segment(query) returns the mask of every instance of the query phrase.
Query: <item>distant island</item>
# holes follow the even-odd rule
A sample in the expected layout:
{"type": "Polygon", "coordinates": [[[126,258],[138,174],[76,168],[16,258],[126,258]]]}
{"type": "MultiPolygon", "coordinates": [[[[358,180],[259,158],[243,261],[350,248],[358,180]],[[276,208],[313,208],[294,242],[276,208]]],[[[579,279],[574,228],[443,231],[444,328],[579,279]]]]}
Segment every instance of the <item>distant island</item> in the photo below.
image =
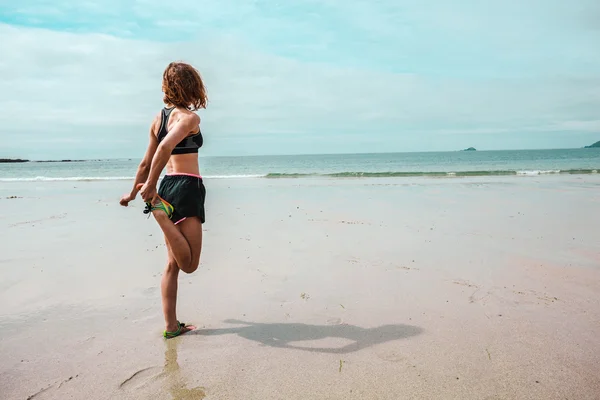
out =
{"type": "Polygon", "coordinates": [[[23,159],[0,159],[0,163],[22,163],[29,162],[29,160],[23,159]]]}
{"type": "Polygon", "coordinates": [[[26,163],[30,162],[39,163],[56,163],[77,162],[85,162],[89,160],[73,160],[69,159],[59,160],[47,160],[33,161],[25,159],[0,159],[0,163],[26,163]]]}
{"type": "Polygon", "coordinates": [[[585,146],[585,148],[600,148],[600,141],[597,142],[589,146],[585,146]]]}
{"type": "Polygon", "coordinates": [[[469,148],[462,150],[465,151],[476,151],[476,148],[472,147],[469,147],[469,148]]]}
{"type": "Polygon", "coordinates": [[[62,160],[47,160],[33,161],[31,162],[42,163],[60,163],[79,162],[86,162],[90,160],[78,160],[64,159],[62,160]]]}

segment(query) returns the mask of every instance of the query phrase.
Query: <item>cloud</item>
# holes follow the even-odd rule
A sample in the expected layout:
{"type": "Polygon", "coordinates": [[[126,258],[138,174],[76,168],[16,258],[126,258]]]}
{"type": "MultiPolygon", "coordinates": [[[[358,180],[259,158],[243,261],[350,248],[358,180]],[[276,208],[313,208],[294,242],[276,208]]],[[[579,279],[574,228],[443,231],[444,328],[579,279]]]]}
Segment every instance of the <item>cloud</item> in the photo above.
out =
{"type": "Polygon", "coordinates": [[[3,57],[0,61],[0,139],[6,144],[0,151],[27,157],[128,157],[142,154],[150,121],[162,106],[160,84],[163,68],[172,60],[184,59],[199,68],[206,82],[210,99],[208,110],[200,112],[207,154],[443,150],[465,147],[474,136],[483,136],[490,146],[552,147],[533,133],[560,132],[563,140],[571,133],[594,133],[600,100],[600,59],[592,39],[599,39],[596,30],[579,30],[572,24],[586,4],[560,15],[551,10],[537,15],[514,1],[490,9],[467,1],[468,7],[445,7],[429,2],[343,2],[330,0],[319,2],[262,3],[207,2],[200,8],[194,1],[165,15],[162,3],[152,1],[55,3],[49,8],[37,7],[43,3],[30,2],[15,11],[0,10],[11,20],[0,26],[3,57]],[[509,29],[498,29],[515,17],[509,29]],[[38,140],[43,146],[31,146],[38,140]]]}

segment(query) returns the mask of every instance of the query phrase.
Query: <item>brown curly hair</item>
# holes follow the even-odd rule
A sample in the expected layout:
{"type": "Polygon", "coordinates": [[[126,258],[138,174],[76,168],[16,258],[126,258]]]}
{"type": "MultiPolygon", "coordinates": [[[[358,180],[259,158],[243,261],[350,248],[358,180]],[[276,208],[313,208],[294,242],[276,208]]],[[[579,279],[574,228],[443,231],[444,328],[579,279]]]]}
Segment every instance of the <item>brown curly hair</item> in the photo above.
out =
{"type": "Polygon", "coordinates": [[[162,90],[164,91],[163,103],[172,105],[194,111],[206,107],[208,100],[205,87],[199,72],[189,64],[181,62],[171,62],[166,68],[163,74],[162,90]]]}

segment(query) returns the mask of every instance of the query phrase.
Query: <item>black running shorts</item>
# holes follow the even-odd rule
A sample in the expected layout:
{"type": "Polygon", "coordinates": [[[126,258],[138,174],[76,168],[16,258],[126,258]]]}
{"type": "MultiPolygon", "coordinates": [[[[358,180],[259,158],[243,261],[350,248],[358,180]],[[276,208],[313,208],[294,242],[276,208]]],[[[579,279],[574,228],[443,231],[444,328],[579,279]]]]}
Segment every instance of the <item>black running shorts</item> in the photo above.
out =
{"type": "Polygon", "coordinates": [[[196,175],[186,174],[174,174],[170,175],[166,175],[162,180],[157,194],[173,206],[174,210],[171,220],[177,224],[190,217],[198,217],[202,223],[205,223],[205,210],[204,206],[205,202],[206,190],[201,177],[196,175]]]}

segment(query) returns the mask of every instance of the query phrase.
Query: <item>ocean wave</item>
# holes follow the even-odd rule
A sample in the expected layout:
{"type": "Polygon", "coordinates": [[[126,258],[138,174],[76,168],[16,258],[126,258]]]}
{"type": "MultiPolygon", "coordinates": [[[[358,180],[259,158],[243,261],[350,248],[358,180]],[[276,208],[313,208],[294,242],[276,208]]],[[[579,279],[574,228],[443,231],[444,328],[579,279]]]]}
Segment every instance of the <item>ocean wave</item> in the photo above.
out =
{"type": "Polygon", "coordinates": [[[474,177],[497,176],[541,175],[554,174],[595,174],[599,171],[595,169],[569,169],[567,170],[487,170],[463,171],[453,171],[449,172],[441,171],[407,171],[385,172],[345,172],[318,174],[319,173],[270,173],[265,176],[267,178],[292,178],[315,177],[348,178],[409,177],[474,177]]]}
{"type": "Polygon", "coordinates": [[[522,171],[517,171],[516,175],[536,175],[555,174],[559,174],[563,171],[559,170],[526,170],[522,171]]]}
{"type": "MultiPolygon", "coordinates": [[[[426,177],[437,178],[503,176],[531,176],[565,174],[597,174],[599,169],[578,169],[556,170],[487,170],[443,172],[421,171],[365,172],[309,173],[284,173],[250,174],[212,175],[207,175],[202,178],[207,179],[237,179],[260,178],[275,179],[280,178],[284,179],[317,177],[330,178],[395,178],[426,177]]],[[[0,182],[41,182],[64,181],[111,181],[134,180],[136,177],[129,176],[93,177],[95,176],[56,177],[38,176],[36,177],[10,178],[0,178],[0,182]]]]}
{"type": "Polygon", "coordinates": [[[235,179],[254,178],[263,178],[267,176],[264,174],[234,174],[232,175],[209,175],[203,176],[203,179],[235,179]]]}

